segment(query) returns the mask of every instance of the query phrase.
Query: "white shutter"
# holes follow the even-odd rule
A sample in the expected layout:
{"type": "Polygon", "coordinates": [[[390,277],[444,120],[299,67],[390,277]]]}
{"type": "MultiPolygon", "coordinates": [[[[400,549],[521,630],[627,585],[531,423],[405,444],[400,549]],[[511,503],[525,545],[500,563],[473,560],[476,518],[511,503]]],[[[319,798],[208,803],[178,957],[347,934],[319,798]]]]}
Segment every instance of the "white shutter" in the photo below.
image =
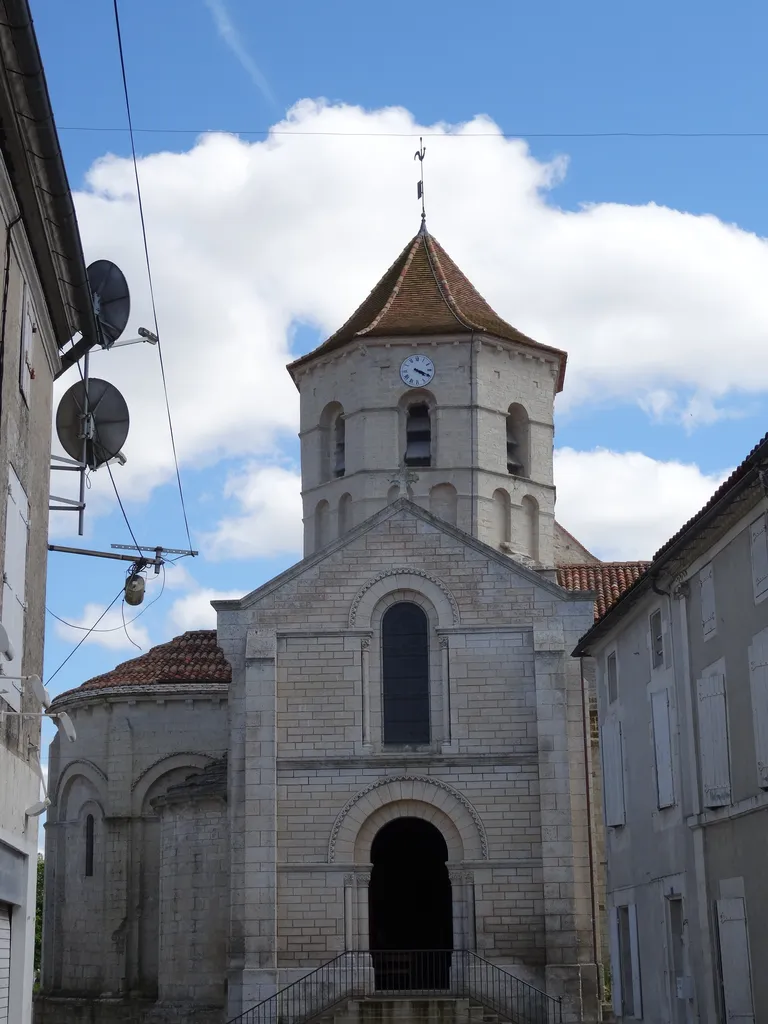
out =
{"type": "MultiPolygon", "coordinates": [[[[3,568],[3,597],[0,617],[13,647],[14,657],[10,662],[2,661],[2,672],[8,676],[22,676],[22,656],[24,640],[25,610],[26,561],[29,521],[29,512],[27,498],[20,482],[13,469],[9,467],[9,480],[7,496],[5,544],[3,568]]],[[[9,681],[0,684],[0,689],[5,689],[4,699],[17,711],[20,706],[20,681],[9,681]]]]}
{"type": "Polygon", "coordinates": [[[6,904],[0,902],[0,1024],[7,1024],[9,1017],[10,973],[10,946],[11,940],[10,917],[10,907],[6,904]]]}
{"type": "Polygon", "coordinates": [[[698,700],[698,729],[700,764],[704,804],[707,808],[728,805],[731,799],[725,687],[725,677],[721,674],[713,674],[702,678],[697,682],[698,700]]]}
{"type": "Polygon", "coordinates": [[[668,700],[668,689],[653,692],[651,700],[657,786],[657,804],[660,809],[674,805],[675,801],[668,700]]]}
{"type": "Polygon", "coordinates": [[[702,627],[704,638],[716,631],[715,593],[712,563],[702,569],[699,575],[702,627]]]}
{"type": "Polygon", "coordinates": [[[636,905],[631,903],[628,907],[630,931],[630,952],[632,975],[633,1003],[633,1018],[642,1019],[642,997],[640,971],[639,950],[636,905]]]}
{"type": "Polygon", "coordinates": [[[611,969],[611,987],[613,1010],[615,1015],[621,1017],[623,1009],[621,978],[621,969],[618,912],[615,907],[609,909],[609,934],[611,969]]]}
{"type": "Polygon", "coordinates": [[[754,638],[749,650],[750,681],[758,783],[761,788],[768,788],[768,637],[764,631],[754,638]]]}
{"type": "Polygon", "coordinates": [[[751,555],[753,579],[754,597],[758,597],[768,590],[768,539],[766,535],[766,516],[762,515],[756,522],[752,523],[750,528],[751,538],[751,555]]]}
{"type": "Polygon", "coordinates": [[[727,1022],[737,1024],[754,1024],[755,1020],[753,1008],[751,978],[745,904],[743,898],[720,899],[716,902],[718,918],[718,932],[723,991],[727,1022]]]}
{"type": "Polygon", "coordinates": [[[606,721],[601,728],[601,747],[603,771],[603,783],[606,824],[611,827],[625,824],[625,813],[622,742],[621,724],[617,719],[613,718],[606,721]]]}

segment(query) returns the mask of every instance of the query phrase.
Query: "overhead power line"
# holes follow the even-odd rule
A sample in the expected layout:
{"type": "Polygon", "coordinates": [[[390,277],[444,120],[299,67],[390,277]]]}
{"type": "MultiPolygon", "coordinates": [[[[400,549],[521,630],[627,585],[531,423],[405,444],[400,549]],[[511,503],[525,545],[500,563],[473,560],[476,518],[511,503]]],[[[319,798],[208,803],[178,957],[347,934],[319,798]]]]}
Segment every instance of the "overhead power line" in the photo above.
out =
{"type": "Polygon", "coordinates": [[[154,333],[158,340],[157,344],[168,423],[176,476],[184,522],[189,548],[193,547],[181,479],[167,385],[167,381],[157,314],[144,211],[143,205],[131,112],[118,6],[118,0],[113,0],[114,15],[125,102],[132,155],[133,165],[148,281],[154,324],[154,333]]]}
{"type": "Polygon", "coordinates": [[[57,126],[58,132],[129,132],[133,134],[180,134],[189,135],[222,134],[262,136],[301,136],[371,138],[433,138],[467,140],[481,138],[526,139],[576,139],[627,138],[650,139],[656,138],[701,139],[768,138],[768,132],[752,131],[645,131],[527,132],[485,132],[447,133],[422,131],[414,132],[355,132],[264,129],[200,128],[138,128],[90,126],[57,126]]]}

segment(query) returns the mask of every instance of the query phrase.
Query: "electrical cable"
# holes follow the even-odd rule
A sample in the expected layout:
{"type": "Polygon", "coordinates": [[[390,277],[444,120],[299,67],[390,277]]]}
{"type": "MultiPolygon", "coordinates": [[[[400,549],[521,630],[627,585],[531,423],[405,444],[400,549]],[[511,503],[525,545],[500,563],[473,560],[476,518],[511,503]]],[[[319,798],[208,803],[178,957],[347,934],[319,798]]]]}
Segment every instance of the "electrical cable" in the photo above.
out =
{"type": "Polygon", "coordinates": [[[46,677],[46,685],[49,684],[67,663],[85,641],[90,634],[95,630],[101,620],[105,617],[107,613],[121,597],[124,593],[124,587],[121,587],[117,594],[101,614],[93,625],[84,635],[64,660],[51,675],[46,677]]]}
{"type": "MultiPolygon", "coordinates": [[[[59,622],[72,629],[90,633],[108,633],[118,631],[124,627],[122,625],[114,627],[104,628],[85,627],[68,621],[59,616],[46,605],[46,612],[59,622]]],[[[140,617],[155,603],[161,598],[164,591],[166,579],[165,574],[165,569],[164,565],[162,566],[163,574],[161,592],[136,615],[125,624],[130,625],[140,617]]]]}
{"type": "Polygon", "coordinates": [[[109,462],[108,460],[105,464],[122,514],[133,542],[139,553],[143,557],[143,552],[137,541],[121,499],[109,462]]]}
{"type": "Polygon", "coordinates": [[[118,5],[118,0],[113,0],[114,15],[124,94],[132,154],[133,165],[148,281],[154,324],[154,332],[157,339],[157,344],[170,436],[180,500],[189,549],[193,547],[181,479],[167,386],[167,382],[157,315],[144,211],[140,183],[126,72],[118,5]]]}
{"type": "MultiPolygon", "coordinates": [[[[671,138],[690,139],[713,138],[723,139],[742,138],[768,138],[768,132],[751,131],[739,132],[716,131],[706,132],[667,132],[655,131],[643,132],[621,131],[597,132],[540,132],[528,133],[474,132],[461,134],[457,133],[403,132],[344,132],[261,129],[238,130],[228,129],[132,128],[133,133],[156,134],[180,134],[197,135],[214,134],[280,136],[294,135],[303,136],[366,138],[417,138],[421,137],[463,139],[486,138],[520,139],[641,138],[671,138]]],[[[123,132],[129,130],[123,127],[71,126],[57,126],[58,132],[123,132]]]]}
{"type": "Polygon", "coordinates": [[[143,651],[142,647],[131,638],[128,632],[127,627],[125,620],[125,600],[121,604],[121,609],[122,627],[125,634],[130,643],[138,649],[143,651]]]}

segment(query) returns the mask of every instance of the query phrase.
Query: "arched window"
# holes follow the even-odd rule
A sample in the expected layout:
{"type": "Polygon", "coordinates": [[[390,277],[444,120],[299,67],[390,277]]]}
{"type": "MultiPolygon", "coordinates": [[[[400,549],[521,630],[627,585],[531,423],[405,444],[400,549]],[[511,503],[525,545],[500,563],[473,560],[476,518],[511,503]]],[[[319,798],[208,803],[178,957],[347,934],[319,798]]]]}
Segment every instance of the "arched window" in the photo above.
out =
{"type": "Polygon", "coordinates": [[[511,539],[511,501],[509,493],[502,489],[497,489],[493,495],[494,534],[496,545],[509,544],[511,539]]]}
{"type": "Polygon", "coordinates": [[[406,448],[404,461],[407,466],[422,467],[431,467],[431,432],[430,411],[426,401],[409,406],[406,415],[406,448]]]}
{"type": "Polygon", "coordinates": [[[339,537],[343,536],[352,527],[352,498],[349,493],[345,493],[340,497],[338,508],[338,533],[339,537]]]}
{"type": "Polygon", "coordinates": [[[524,523],[525,553],[531,558],[538,561],[539,557],[539,507],[537,501],[532,496],[525,496],[522,501],[522,506],[524,517],[524,523]]]}
{"type": "Polygon", "coordinates": [[[339,412],[336,416],[333,422],[332,437],[333,448],[332,455],[332,465],[333,477],[338,478],[343,477],[345,473],[345,421],[343,412],[339,412]]]}
{"type": "Polygon", "coordinates": [[[320,480],[324,481],[345,476],[345,423],[343,407],[337,402],[332,402],[325,407],[320,417],[320,480]]]}
{"type": "Polygon", "coordinates": [[[326,546],[330,541],[330,509],[327,500],[322,500],[317,505],[315,511],[315,550],[318,550],[326,546]]]}
{"type": "Polygon", "coordinates": [[[530,476],[529,437],[529,420],[525,409],[520,404],[513,404],[509,408],[506,420],[507,470],[512,475],[526,477],[530,476]]]}
{"type": "Polygon", "coordinates": [[[383,744],[424,744],[430,741],[429,706],[429,654],[428,621],[424,612],[417,604],[402,602],[391,606],[384,614],[382,624],[383,744]]]}
{"type": "Polygon", "coordinates": [[[86,817],[85,826],[85,877],[93,877],[94,861],[94,816],[90,814],[86,817]]]}
{"type": "Polygon", "coordinates": [[[395,501],[400,497],[400,489],[399,484],[395,483],[388,489],[387,496],[387,504],[393,503],[395,501]]]}
{"type": "Polygon", "coordinates": [[[451,484],[446,483],[437,485],[430,490],[430,512],[452,525],[457,525],[457,491],[451,484]]]}

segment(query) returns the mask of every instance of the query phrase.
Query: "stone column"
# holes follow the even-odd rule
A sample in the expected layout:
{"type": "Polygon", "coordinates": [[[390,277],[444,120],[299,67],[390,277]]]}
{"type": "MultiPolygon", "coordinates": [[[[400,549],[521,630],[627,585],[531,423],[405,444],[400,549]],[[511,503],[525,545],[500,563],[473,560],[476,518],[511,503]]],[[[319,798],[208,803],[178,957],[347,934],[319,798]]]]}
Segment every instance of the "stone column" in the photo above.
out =
{"type": "Polygon", "coordinates": [[[442,717],[443,735],[442,740],[443,744],[450,744],[452,736],[451,717],[450,672],[450,661],[449,638],[448,634],[441,634],[439,638],[441,657],[442,695],[442,717]]]}
{"type": "Polygon", "coordinates": [[[104,818],[106,871],[109,887],[109,898],[106,904],[104,917],[105,927],[104,995],[126,994],[128,980],[128,965],[127,961],[128,941],[132,924],[129,898],[132,830],[131,811],[131,798],[133,775],[133,747],[131,726],[127,717],[120,709],[120,705],[108,703],[107,805],[104,818]]]}
{"type": "Polygon", "coordinates": [[[244,671],[240,680],[233,682],[231,708],[231,785],[233,804],[231,820],[232,852],[229,995],[228,1017],[236,1016],[272,994],[277,988],[276,940],[277,918],[276,833],[276,727],[277,645],[275,629],[251,628],[246,635],[244,671]]]}
{"type": "Polygon", "coordinates": [[[362,637],[361,642],[361,696],[362,718],[362,746],[367,749],[371,749],[371,725],[370,706],[371,702],[370,687],[370,637],[362,637]]]}
{"type": "Polygon", "coordinates": [[[344,875],[344,887],[343,891],[344,899],[344,950],[348,951],[359,948],[357,938],[355,927],[355,921],[354,904],[356,897],[355,877],[352,873],[344,875]]]}
{"type": "Polygon", "coordinates": [[[356,949],[361,950],[370,950],[369,923],[369,889],[371,878],[370,873],[358,873],[356,877],[357,895],[357,919],[356,923],[357,940],[356,949]]]}
{"type": "Polygon", "coordinates": [[[533,637],[540,789],[542,864],[546,953],[545,977],[548,994],[563,998],[563,1020],[585,1022],[598,1020],[597,968],[592,958],[589,876],[583,840],[588,824],[585,811],[573,797],[575,792],[586,785],[581,719],[579,663],[567,656],[563,626],[557,623],[548,629],[535,629],[533,637]]]}

